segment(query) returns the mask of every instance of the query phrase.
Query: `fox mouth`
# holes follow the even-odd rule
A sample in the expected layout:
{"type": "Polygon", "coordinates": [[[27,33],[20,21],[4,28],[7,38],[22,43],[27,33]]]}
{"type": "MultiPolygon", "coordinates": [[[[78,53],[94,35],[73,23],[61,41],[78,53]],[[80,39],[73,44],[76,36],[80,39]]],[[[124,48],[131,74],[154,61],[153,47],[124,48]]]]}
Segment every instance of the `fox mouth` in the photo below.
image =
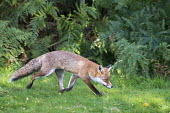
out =
{"type": "Polygon", "coordinates": [[[114,86],[108,86],[104,84],[102,85],[109,89],[113,87],[114,86]]]}

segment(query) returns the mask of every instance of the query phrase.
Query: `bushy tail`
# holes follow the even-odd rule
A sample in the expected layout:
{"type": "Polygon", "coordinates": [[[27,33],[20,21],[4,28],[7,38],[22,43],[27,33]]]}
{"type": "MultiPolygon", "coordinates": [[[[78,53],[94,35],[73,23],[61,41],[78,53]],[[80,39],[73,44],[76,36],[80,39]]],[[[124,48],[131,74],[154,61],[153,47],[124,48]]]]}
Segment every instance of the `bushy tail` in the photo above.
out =
{"type": "Polygon", "coordinates": [[[39,57],[34,59],[33,59],[24,66],[19,69],[9,76],[11,77],[9,78],[8,83],[12,81],[18,80],[20,78],[27,76],[32,73],[36,70],[38,70],[41,66],[41,62],[39,57]]]}

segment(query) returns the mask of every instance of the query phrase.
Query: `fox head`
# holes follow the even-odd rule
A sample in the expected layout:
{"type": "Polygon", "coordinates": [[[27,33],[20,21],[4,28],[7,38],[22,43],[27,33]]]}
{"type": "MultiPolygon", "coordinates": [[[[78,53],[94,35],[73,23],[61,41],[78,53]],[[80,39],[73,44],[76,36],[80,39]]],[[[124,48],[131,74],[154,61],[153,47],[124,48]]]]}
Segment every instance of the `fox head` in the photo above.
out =
{"type": "Polygon", "coordinates": [[[113,87],[110,81],[110,72],[109,72],[111,68],[112,65],[110,65],[105,68],[104,68],[100,65],[99,64],[97,71],[97,75],[96,73],[95,77],[91,76],[90,77],[92,80],[100,84],[101,84],[107,88],[109,88],[109,89],[113,87]]]}

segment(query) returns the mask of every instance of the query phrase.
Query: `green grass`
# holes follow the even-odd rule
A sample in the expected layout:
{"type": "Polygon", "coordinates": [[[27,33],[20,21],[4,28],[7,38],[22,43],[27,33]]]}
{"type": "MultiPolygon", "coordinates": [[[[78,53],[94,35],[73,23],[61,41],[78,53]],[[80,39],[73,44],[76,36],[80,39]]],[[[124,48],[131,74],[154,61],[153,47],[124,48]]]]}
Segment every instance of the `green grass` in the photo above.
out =
{"type": "MultiPolygon", "coordinates": [[[[170,113],[170,82],[157,78],[152,80],[149,79],[145,80],[144,78],[126,79],[123,77],[113,76],[111,81],[115,87],[111,89],[107,89],[99,84],[93,83],[95,86],[103,95],[102,97],[95,96],[89,88],[83,83],[81,79],[78,79],[74,87],[70,92],[66,92],[62,94],[58,94],[59,88],[57,85],[57,80],[55,74],[50,75],[52,76],[41,78],[36,80],[32,88],[33,89],[28,90],[25,88],[29,82],[31,76],[16,81],[9,84],[7,82],[8,77],[13,70],[9,68],[0,68],[1,73],[0,76],[1,77],[0,82],[0,113],[43,113],[103,113],[118,113],[116,112],[125,113],[170,113]]],[[[70,77],[69,73],[65,73],[64,83],[66,88],[70,77]]]]}

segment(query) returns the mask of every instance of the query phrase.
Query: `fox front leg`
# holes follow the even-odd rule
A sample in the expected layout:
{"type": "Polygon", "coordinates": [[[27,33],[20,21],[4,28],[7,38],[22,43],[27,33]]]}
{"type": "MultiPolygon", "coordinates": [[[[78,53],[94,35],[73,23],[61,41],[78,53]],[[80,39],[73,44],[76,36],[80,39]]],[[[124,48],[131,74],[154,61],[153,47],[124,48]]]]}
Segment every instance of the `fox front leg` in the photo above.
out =
{"type": "Polygon", "coordinates": [[[66,91],[70,91],[73,87],[77,79],[78,77],[79,79],[78,75],[74,74],[73,74],[70,79],[68,86],[66,89],[66,91]]]}
{"type": "Polygon", "coordinates": [[[89,79],[84,79],[86,80],[83,80],[86,85],[92,90],[94,94],[98,96],[102,96],[102,95],[93,85],[90,81],[89,79]]]}

